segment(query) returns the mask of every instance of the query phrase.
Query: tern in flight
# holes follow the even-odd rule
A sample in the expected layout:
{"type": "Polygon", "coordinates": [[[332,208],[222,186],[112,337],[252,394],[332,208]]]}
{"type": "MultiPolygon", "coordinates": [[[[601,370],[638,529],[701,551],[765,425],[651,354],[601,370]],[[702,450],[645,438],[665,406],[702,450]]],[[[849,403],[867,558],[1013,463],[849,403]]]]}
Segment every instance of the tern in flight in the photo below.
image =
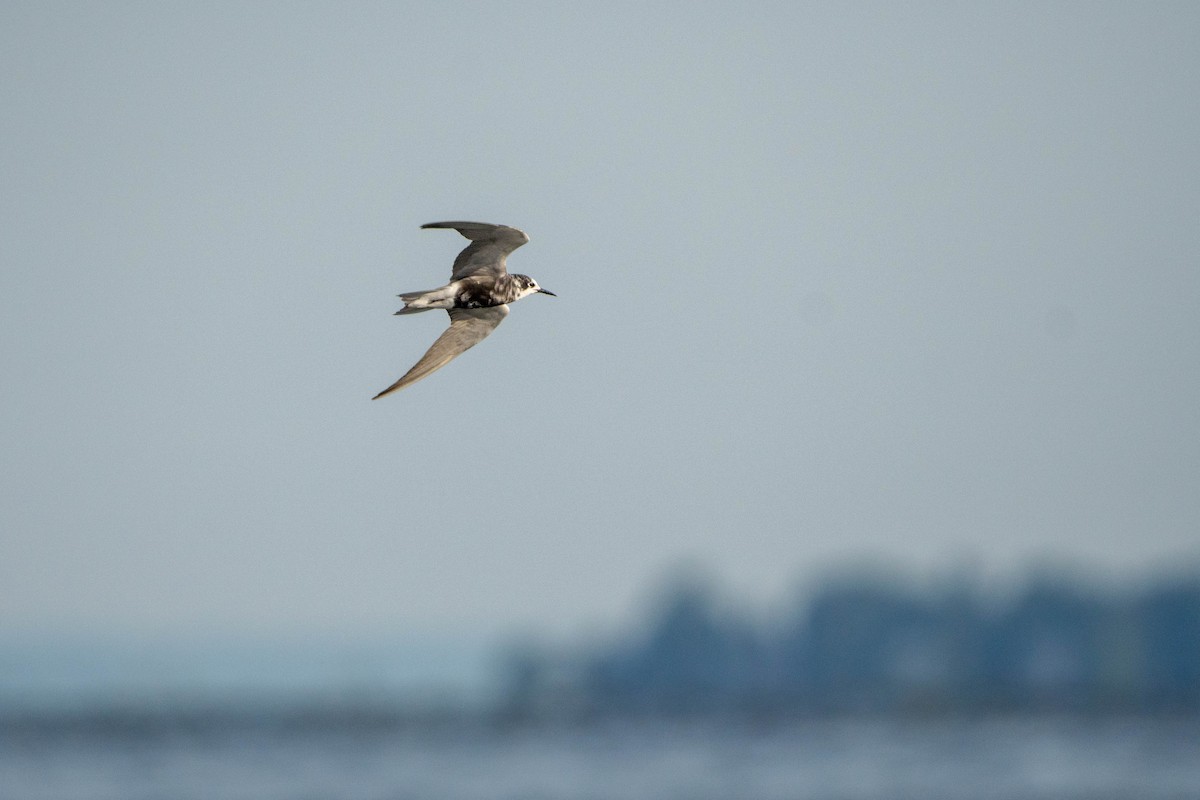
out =
{"type": "Polygon", "coordinates": [[[525,233],[509,226],[475,222],[450,221],[424,224],[421,228],[454,229],[472,242],[454,260],[450,283],[437,289],[399,294],[406,306],[395,313],[400,316],[435,309],[445,309],[450,317],[450,325],[415,365],[398,380],[373,398],[378,398],[403,388],[431,374],[488,336],[509,313],[508,304],[534,293],[556,296],[527,275],[506,273],[506,258],[511,252],[530,240],[525,233]]]}

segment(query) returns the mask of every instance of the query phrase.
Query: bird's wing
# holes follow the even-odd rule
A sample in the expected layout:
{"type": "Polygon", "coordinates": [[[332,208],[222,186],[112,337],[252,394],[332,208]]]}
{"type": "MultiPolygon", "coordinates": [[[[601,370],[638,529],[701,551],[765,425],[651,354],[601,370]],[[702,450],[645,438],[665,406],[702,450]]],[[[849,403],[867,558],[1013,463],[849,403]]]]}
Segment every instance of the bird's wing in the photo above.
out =
{"type": "Polygon", "coordinates": [[[451,323],[416,364],[396,382],[373,398],[373,400],[403,388],[429,375],[447,364],[456,357],[488,336],[503,320],[509,313],[507,304],[476,309],[448,309],[451,323]]]}
{"type": "Polygon", "coordinates": [[[473,275],[484,274],[499,277],[506,273],[506,257],[514,250],[529,241],[529,237],[522,231],[508,226],[466,221],[448,221],[430,223],[420,226],[424,229],[437,228],[454,229],[473,242],[456,257],[453,267],[451,281],[473,275]]]}

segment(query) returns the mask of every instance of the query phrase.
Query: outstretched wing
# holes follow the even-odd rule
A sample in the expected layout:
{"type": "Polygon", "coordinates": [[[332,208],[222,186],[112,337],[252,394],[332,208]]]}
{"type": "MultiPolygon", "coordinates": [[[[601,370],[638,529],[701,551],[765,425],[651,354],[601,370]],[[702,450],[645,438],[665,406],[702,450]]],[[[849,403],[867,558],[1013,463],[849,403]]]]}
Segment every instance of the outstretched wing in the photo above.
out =
{"type": "Polygon", "coordinates": [[[483,274],[499,277],[506,273],[506,257],[514,250],[529,241],[529,237],[522,231],[508,226],[466,221],[448,221],[430,223],[420,226],[424,229],[437,228],[454,229],[473,242],[456,257],[453,267],[451,281],[469,276],[483,274]]]}
{"type": "Polygon", "coordinates": [[[456,357],[488,336],[509,313],[507,305],[474,309],[448,309],[451,320],[450,327],[443,332],[419,361],[400,379],[371,399],[376,399],[405,387],[429,375],[447,364],[456,357]]]}

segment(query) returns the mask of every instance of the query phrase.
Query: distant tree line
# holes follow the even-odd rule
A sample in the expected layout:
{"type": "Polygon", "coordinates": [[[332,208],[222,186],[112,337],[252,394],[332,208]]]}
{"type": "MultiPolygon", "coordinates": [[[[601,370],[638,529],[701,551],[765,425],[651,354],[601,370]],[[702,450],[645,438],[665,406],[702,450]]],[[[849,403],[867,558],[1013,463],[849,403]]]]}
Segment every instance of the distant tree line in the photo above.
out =
{"type": "Polygon", "coordinates": [[[958,581],[925,592],[903,582],[863,578],[828,582],[795,614],[771,624],[758,624],[720,604],[710,585],[694,580],[674,586],[642,632],[580,653],[560,653],[534,647],[518,648],[508,663],[506,709],[516,715],[554,715],[738,713],[747,714],[1073,712],[1200,712],[1200,576],[1156,582],[1134,590],[1088,587],[1066,579],[1042,578],[1002,603],[958,581]]]}

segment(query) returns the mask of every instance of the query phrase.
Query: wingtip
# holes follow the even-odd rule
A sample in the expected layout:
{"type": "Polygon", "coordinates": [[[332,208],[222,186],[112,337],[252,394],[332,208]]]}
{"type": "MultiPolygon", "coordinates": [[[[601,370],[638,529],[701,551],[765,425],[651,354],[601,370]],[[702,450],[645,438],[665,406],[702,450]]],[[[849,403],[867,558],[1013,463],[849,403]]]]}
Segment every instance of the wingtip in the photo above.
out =
{"type": "Polygon", "coordinates": [[[448,221],[439,221],[422,224],[420,229],[453,229],[461,232],[468,231],[482,233],[488,233],[496,230],[511,227],[501,224],[463,220],[450,220],[448,221]]]}
{"type": "Polygon", "coordinates": [[[403,378],[392,385],[380,392],[372,398],[372,401],[376,400],[404,388],[412,383],[413,381],[405,382],[403,378]]]}

